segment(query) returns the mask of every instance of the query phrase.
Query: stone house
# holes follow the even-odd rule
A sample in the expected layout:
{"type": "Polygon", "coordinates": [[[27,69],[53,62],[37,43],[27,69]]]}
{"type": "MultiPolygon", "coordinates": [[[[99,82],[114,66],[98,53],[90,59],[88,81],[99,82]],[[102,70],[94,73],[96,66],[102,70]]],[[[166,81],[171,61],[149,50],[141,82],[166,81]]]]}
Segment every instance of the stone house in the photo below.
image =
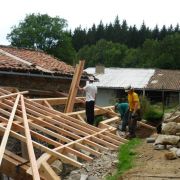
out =
{"type": "MultiPolygon", "coordinates": [[[[72,79],[74,72],[74,67],[65,63],[65,62],[61,61],[54,57],[47,54],[42,51],[37,51],[29,49],[12,47],[10,46],[0,46],[0,86],[13,87],[17,88],[21,90],[40,91],[55,91],[59,91],[68,92],[72,79]]],[[[87,76],[83,75],[81,79],[81,84],[85,84],[86,79],[87,81],[87,76]]]]}

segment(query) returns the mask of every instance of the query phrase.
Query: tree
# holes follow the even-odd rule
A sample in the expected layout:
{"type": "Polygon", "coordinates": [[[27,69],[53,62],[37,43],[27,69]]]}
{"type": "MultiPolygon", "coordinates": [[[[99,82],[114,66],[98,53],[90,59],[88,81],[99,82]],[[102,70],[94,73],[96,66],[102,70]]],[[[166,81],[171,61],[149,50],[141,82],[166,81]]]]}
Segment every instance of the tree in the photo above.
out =
{"type": "Polygon", "coordinates": [[[113,37],[112,41],[115,42],[119,42],[120,44],[120,37],[121,27],[118,15],[115,19],[113,26],[114,30],[113,31],[113,37]]]}
{"type": "Polygon", "coordinates": [[[139,33],[139,45],[137,46],[142,46],[143,42],[144,44],[145,39],[151,38],[150,37],[150,32],[149,28],[147,28],[144,21],[143,22],[140,28],[139,33]]]}
{"type": "Polygon", "coordinates": [[[105,29],[103,24],[101,20],[100,23],[97,27],[96,34],[96,41],[101,40],[99,39],[104,39],[105,35],[104,36],[105,29]]]}
{"type": "Polygon", "coordinates": [[[111,41],[107,41],[103,39],[100,39],[95,45],[89,46],[85,46],[79,50],[78,54],[78,58],[81,59],[85,59],[86,61],[86,65],[87,67],[94,66],[99,63],[104,65],[107,67],[121,67],[121,66],[126,55],[127,49],[127,47],[118,43],[114,43],[111,41]]]}
{"type": "Polygon", "coordinates": [[[96,26],[97,25],[93,24],[92,28],[89,29],[87,33],[87,41],[89,45],[95,44],[96,42],[96,26]]]}
{"type": "Polygon", "coordinates": [[[159,38],[159,32],[160,34],[159,30],[158,25],[156,25],[152,32],[152,38],[158,40],[159,38]]]}
{"type": "Polygon", "coordinates": [[[180,56],[180,34],[178,33],[175,34],[166,36],[160,43],[159,51],[160,51],[158,58],[156,60],[156,67],[160,68],[169,69],[180,69],[180,60],[179,62],[180,56]]]}
{"type": "Polygon", "coordinates": [[[16,26],[12,27],[12,29],[11,33],[7,35],[7,39],[11,42],[11,45],[19,47],[23,47],[35,49],[40,49],[48,53],[52,53],[55,57],[59,58],[65,61],[68,60],[68,63],[72,63],[72,61],[74,57],[74,52],[75,52],[72,46],[71,39],[67,32],[65,30],[66,26],[67,28],[67,23],[65,19],[62,19],[57,16],[53,18],[49,16],[46,14],[40,14],[34,15],[36,14],[30,14],[25,17],[24,21],[20,22],[18,26],[16,26]],[[71,52],[65,50],[69,49],[68,48],[72,50],[71,52]],[[63,52],[62,54],[59,52],[63,52]]]}
{"type": "Polygon", "coordinates": [[[86,38],[87,38],[86,34],[86,30],[81,28],[81,26],[79,26],[79,27],[75,29],[73,35],[72,39],[73,45],[76,50],[77,51],[85,45],[86,45],[86,38]]]}
{"type": "Polygon", "coordinates": [[[128,48],[129,47],[135,48],[138,47],[138,40],[139,42],[138,34],[138,30],[134,24],[133,28],[132,26],[130,26],[129,31],[129,35],[127,41],[128,48]]]}

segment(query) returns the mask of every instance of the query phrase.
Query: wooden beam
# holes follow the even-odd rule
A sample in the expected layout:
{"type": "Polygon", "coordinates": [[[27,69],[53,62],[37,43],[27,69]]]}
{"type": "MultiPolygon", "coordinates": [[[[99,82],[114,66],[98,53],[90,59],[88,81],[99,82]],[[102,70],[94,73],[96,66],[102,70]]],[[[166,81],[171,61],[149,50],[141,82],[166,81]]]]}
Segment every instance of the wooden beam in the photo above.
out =
{"type": "Polygon", "coordinates": [[[8,121],[7,128],[6,127],[5,132],[3,138],[1,142],[0,151],[0,166],[1,164],[4,153],[5,149],[7,143],[11,128],[15,114],[17,107],[20,97],[20,94],[18,94],[15,101],[10,117],[8,121]]]}
{"type": "Polygon", "coordinates": [[[65,107],[65,111],[64,111],[65,113],[70,112],[74,111],[73,110],[75,99],[76,96],[78,91],[78,87],[80,82],[81,77],[84,67],[84,65],[85,61],[80,61],[78,65],[76,67],[74,75],[72,81],[70,88],[69,93],[68,99],[65,107]]]}
{"type": "Polygon", "coordinates": [[[32,180],[32,176],[26,173],[27,169],[29,168],[29,164],[26,159],[21,158],[23,157],[18,156],[15,154],[7,150],[6,150],[3,157],[2,163],[0,167],[0,172],[7,175],[7,176],[13,178],[11,179],[19,180],[23,180],[21,179],[28,180],[32,180]],[[28,163],[25,163],[26,162],[28,163]]]}
{"type": "MultiPolygon", "coordinates": [[[[82,164],[64,155],[59,153],[54,150],[52,150],[49,148],[43,145],[38,143],[39,142],[31,141],[33,142],[33,146],[34,146],[43,151],[51,154],[51,155],[56,157],[60,159],[64,162],[72,165],[79,168],[82,167],[82,164]]],[[[10,135],[19,140],[23,142],[26,142],[26,138],[23,136],[11,130],[10,135]]],[[[4,127],[0,126],[0,130],[4,132],[5,132],[6,129],[4,127]]]]}
{"type": "Polygon", "coordinates": [[[39,170],[41,175],[43,176],[45,180],[61,180],[60,176],[57,175],[51,167],[46,161],[43,161],[41,164],[40,169],[41,170],[39,170]]]}
{"type": "Polygon", "coordinates": [[[43,101],[45,105],[51,109],[53,109],[53,108],[49,103],[47,100],[45,100],[43,101]]]}
{"type": "MultiPolygon", "coordinates": [[[[85,114],[85,110],[81,110],[81,111],[72,112],[68,113],[66,113],[66,115],[76,117],[74,116],[81,115],[83,117],[87,116],[85,114]]],[[[100,115],[105,115],[108,113],[106,111],[96,108],[94,110],[95,116],[100,115]]],[[[110,109],[108,108],[112,106],[108,106],[106,107],[102,107],[105,109],[110,109]]]]}
{"type": "Polygon", "coordinates": [[[36,159],[34,151],[31,137],[30,132],[30,131],[27,118],[25,107],[23,94],[22,96],[21,94],[21,105],[23,117],[24,126],[26,138],[27,147],[30,161],[31,162],[31,166],[33,175],[33,179],[36,180],[40,180],[40,176],[38,170],[36,162],[36,159]]]}
{"type": "Polygon", "coordinates": [[[120,121],[120,117],[119,116],[115,116],[115,117],[110,118],[100,122],[100,123],[105,124],[116,123],[114,122],[120,121]]]}
{"type": "MultiPolygon", "coordinates": [[[[43,98],[29,99],[35,102],[37,102],[41,104],[43,101],[47,101],[50,105],[62,105],[66,104],[67,100],[67,97],[62,97],[58,98],[43,98]]],[[[86,98],[84,97],[76,97],[75,100],[74,104],[75,103],[81,103],[78,99],[84,100],[86,98]]]]}
{"type": "Polygon", "coordinates": [[[86,123],[86,122],[81,115],[77,114],[77,118],[81,121],[85,123],[86,123]]]}
{"type": "MultiPolygon", "coordinates": [[[[47,137],[43,135],[38,133],[35,131],[30,130],[31,134],[33,137],[42,141],[46,141],[45,142],[56,147],[61,145],[60,143],[47,137]]],[[[13,127],[11,128],[15,131],[20,131],[24,130],[23,126],[21,125],[17,122],[13,122],[13,127]]],[[[7,120],[1,116],[0,115],[0,119],[6,122],[6,121],[9,121],[7,120]]],[[[4,123],[6,124],[8,123],[4,123]]]]}
{"type": "Polygon", "coordinates": [[[88,124],[86,124],[80,121],[79,120],[77,124],[77,120],[75,118],[68,116],[65,114],[55,110],[50,109],[35,102],[31,101],[26,98],[25,97],[26,106],[27,108],[27,106],[31,108],[32,110],[37,111],[43,115],[44,113],[44,115],[53,117],[53,119],[60,120],[58,121],[65,122],[71,126],[74,127],[82,129],[84,129],[84,131],[88,132],[92,132],[93,134],[93,131],[100,131],[100,129],[94,126],[92,126],[88,124]]]}
{"type": "Polygon", "coordinates": [[[6,95],[2,95],[1,94],[0,99],[4,99],[9,97],[13,97],[19,94],[27,94],[29,92],[27,91],[23,91],[21,92],[13,93],[6,95]]]}
{"type": "MultiPolygon", "coordinates": [[[[51,136],[59,139],[67,143],[70,142],[71,142],[73,141],[63,136],[61,136],[61,135],[50,130],[43,127],[42,126],[43,123],[41,123],[41,126],[38,125],[32,122],[29,122],[30,126],[31,126],[36,129],[40,130],[40,131],[45,133],[51,136]]],[[[72,149],[68,147],[66,149],[67,151],[72,153],[81,158],[88,161],[91,160],[93,159],[88,156],[78,152],[78,151],[72,149]]],[[[81,145],[82,150],[83,149],[86,149],[87,150],[86,146],[85,148],[84,145],[81,145]]],[[[30,129],[27,127],[25,127],[25,129],[30,129]]],[[[63,145],[61,144],[59,143],[59,145],[63,145]]],[[[49,141],[50,140],[46,141],[49,142],[49,141]]],[[[51,125],[50,127],[52,128],[51,125]]],[[[46,123],[45,121],[44,123],[46,123]]],[[[81,138],[80,136],[79,138],[81,138]]],[[[92,150],[91,152],[93,152],[92,150]]],[[[97,154],[96,152],[95,154],[97,154]]]]}
{"type": "MultiPolygon", "coordinates": [[[[103,107],[102,107],[95,105],[95,108],[97,108],[103,111],[105,112],[103,113],[108,113],[110,115],[114,116],[118,116],[119,114],[113,111],[112,112],[112,108],[111,110],[106,109],[103,107]]],[[[63,95],[67,97],[68,95],[68,94],[56,91],[57,94],[59,94],[63,95]]],[[[79,99],[78,98],[79,102],[83,103],[86,101],[79,99]]]]}

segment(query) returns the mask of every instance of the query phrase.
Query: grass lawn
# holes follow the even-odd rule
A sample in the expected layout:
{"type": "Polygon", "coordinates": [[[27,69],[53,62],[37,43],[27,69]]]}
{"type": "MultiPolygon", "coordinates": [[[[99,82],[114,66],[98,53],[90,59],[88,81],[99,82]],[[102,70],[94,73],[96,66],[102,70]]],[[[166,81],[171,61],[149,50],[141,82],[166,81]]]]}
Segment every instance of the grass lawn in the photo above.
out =
{"type": "Polygon", "coordinates": [[[136,154],[135,149],[141,142],[141,140],[137,138],[130,140],[129,142],[120,146],[118,156],[118,163],[116,172],[113,176],[109,176],[105,179],[110,180],[117,180],[118,178],[119,177],[125,172],[130,169],[134,166],[135,166],[134,164],[134,160],[136,156],[135,156],[136,154]]]}

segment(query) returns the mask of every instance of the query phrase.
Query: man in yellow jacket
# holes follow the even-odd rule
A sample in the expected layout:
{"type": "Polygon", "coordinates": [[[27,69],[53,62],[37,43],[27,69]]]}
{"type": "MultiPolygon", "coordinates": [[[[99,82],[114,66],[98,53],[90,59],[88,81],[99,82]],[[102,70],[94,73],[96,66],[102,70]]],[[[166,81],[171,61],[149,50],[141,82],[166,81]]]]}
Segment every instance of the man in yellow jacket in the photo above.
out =
{"type": "Polygon", "coordinates": [[[129,112],[130,110],[128,123],[129,131],[128,137],[131,138],[135,138],[136,136],[136,132],[137,120],[140,120],[141,117],[140,112],[140,103],[138,94],[134,92],[134,90],[130,85],[125,88],[125,92],[129,93],[128,94],[129,112]]]}

